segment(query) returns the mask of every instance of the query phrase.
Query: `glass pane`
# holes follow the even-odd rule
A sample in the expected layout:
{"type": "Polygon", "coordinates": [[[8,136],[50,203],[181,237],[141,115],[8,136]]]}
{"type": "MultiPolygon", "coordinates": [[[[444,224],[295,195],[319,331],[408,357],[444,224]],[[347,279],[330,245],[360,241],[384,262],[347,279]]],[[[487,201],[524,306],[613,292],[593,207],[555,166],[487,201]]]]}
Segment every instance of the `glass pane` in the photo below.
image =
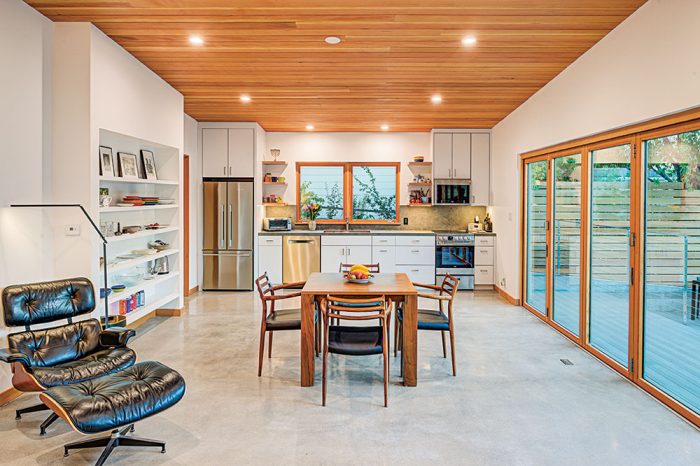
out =
{"type": "Polygon", "coordinates": [[[353,208],[352,219],[357,220],[390,220],[395,221],[397,217],[396,204],[397,197],[396,186],[397,171],[395,166],[352,166],[353,182],[353,208]]]}
{"type": "Polygon", "coordinates": [[[644,355],[643,378],[700,414],[700,317],[699,313],[700,303],[700,130],[645,141],[646,166],[645,201],[646,217],[644,293],[644,355]]]}
{"type": "Polygon", "coordinates": [[[343,194],[343,180],[344,168],[341,166],[302,166],[300,169],[300,194],[301,218],[309,221],[311,212],[303,207],[306,205],[320,205],[320,210],[316,219],[319,220],[329,220],[328,219],[339,220],[344,218],[343,205],[344,205],[343,194]]]}
{"type": "Polygon", "coordinates": [[[553,222],[553,272],[554,282],[552,319],[574,334],[579,335],[580,251],[581,183],[581,154],[576,154],[554,159],[555,182],[554,187],[553,222]]]}
{"type": "Polygon", "coordinates": [[[527,213],[526,217],[527,225],[526,286],[526,303],[541,313],[546,313],[546,280],[545,276],[546,268],[546,210],[547,196],[546,192],[548,161],[544,160],[527,164],[527,213]]]}
{"type": "Polygon", "coordinates": [[[628,359],[628,351],[630,259],[629,241],[630,225],[630,160],[631,150],[629,144],[592,151],[591,190],[590,260],[590,308],[589,341],[591,345],[616,361],[626,367],[628,359]]]}

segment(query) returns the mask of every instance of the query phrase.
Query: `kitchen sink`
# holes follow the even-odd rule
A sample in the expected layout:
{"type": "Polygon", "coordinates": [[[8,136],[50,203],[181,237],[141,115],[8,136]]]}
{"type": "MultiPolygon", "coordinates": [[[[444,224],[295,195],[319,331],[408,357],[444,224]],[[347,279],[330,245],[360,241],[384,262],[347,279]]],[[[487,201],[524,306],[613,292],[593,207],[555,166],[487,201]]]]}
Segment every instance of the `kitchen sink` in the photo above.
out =
{"type": "Polygon", "coordinates": [[[325,230],[324,229],[323,234],[368,234],[372,231],[368,229],[364,230],[353,229],[348,231],[344,230],[325,230]]]}

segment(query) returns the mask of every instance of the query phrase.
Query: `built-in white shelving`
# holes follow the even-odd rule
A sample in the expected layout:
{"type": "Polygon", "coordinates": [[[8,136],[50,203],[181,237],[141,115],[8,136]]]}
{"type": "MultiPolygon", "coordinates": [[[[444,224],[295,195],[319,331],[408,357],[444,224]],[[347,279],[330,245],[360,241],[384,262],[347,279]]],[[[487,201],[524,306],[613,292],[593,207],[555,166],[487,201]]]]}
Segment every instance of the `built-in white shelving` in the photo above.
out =
{"type": "Polygon", "coordinates": [[[179,293],[171,293],[159,299],[152,303],[148,304],[141,308],[131,312],[126,315],[126,322],[128,326],[135,321],[167,305],[168,303],[176,301],[179,297],[179,293]]]}
{"type": "Polygon", "coordinates": [[[99,182],[110,183],[140,184],[153,185],[157,185],[176,186],[180,183],[176,180],[158,180],[136,179],[132,179],[116,177],[109,177],[99,176],[99,182]]]}
{"type": "Polygon", "coordinates": [[[179,227],[166,227],[164,228],[155,229],[149,230],[144,230],[134,233],[129,234],[125,233],[119,236],[112,236],[106,238],[108,243],[113,243],[131,240],[141,238],[148,237],[152,237],[163,234],[179,231],[179,227]]]}
{"type": "Polygon", "coordinates": [[[179,276],[179,272],[173,272],[166,275],[157,276],[149,280],[142,280],[137,285],[131,286],[120,292],[112,292],[109,297],[108,301],[110,304],[114,303],[148,287],[152,287],[174,279],[179,276]]]}
{"type": "Polygon", "coordinates": [[[153,261],[157,259],[174,255],[179,253],[179,249],[169,249],[155,254],[143,255],[142,257],[131,259],[125,259],[120,262],[112,264],[113,265],[108,264],[108,272],[115,272],[124,270],[130,268],[153,261]]]}
{"type": "Polygon", "coordinates": [[[141,206],[119,207],[116,206],[112,207],[104,207],[100,208],[100,213],[130,212],[141,211],[155,210],[170,209],[176,209],[180,207],[176,204],[171,204],[167,205],[161,205],[141,206]]]}

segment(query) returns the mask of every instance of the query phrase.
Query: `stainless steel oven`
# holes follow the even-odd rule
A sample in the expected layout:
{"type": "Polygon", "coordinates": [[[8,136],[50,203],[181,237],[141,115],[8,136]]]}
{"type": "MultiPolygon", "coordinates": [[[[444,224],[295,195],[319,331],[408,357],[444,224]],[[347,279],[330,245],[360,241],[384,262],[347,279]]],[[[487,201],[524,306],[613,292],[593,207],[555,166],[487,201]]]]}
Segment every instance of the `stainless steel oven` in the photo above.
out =
{"type": "Polygon", "coordinates": [[[461,232],[436,232],[436,247],[435,251],[436,283],[440,284],[447,273],[460,279],[459,289],[464,290],[474,290],[474,235],[461,232]]]}

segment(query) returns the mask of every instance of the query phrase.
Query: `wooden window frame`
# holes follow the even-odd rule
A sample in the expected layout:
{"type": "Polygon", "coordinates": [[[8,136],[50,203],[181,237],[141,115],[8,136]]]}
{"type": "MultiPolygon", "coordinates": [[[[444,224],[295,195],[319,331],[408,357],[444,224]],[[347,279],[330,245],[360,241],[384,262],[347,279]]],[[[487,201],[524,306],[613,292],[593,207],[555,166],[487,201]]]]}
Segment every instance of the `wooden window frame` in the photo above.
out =
{"type": "Polygon", "coordinates": [[[390,224],[392,225],[400,223],[399,213],[400,199],[400,180],[401,162],[296,162],[296,216],[295,223],[300,224],[308,224],[309,221],[301,218],[301,195],[300,191],[301,183],[301,167],[343,167],[343,218],[338,220],[330,219],[317,219],[315,223],[322,224],[344,224],[347,217],[349,224],[390,224]],[[353,168],[359,166],[382,167],[394,167],[396,171],[396,185],[395,220],[382,219],[366,220],[353,219],[353,180],[352,176],[353,168]]]}
{"type": "MultiPolygon", "coordinates": [[[[520,292],[519,297],[523,307],[658,400],[694,425],[700,428],[700,415],[673,398],[643,378],[643,303],[644,283],[643,279],[644,261],[644,189],[643,176],[645,168],[644,142],[651,139],[700,129],[700,107],[679,113],[608,131],[521,154],[520,173],[520,292]],[[527,263],[526,226],[527,204],[527,163],[544,159],[549,161],[548,169],[552,171],[554,158],[580,152],[582,165],[581,206],[581,230],[580,331],[578,337],[565,329],[551,318],[550,301],[552,297],[552,261],[547,257],[547,295],[548,311],[545,317],[525,302],[527,263]],[[634,280],[630,287],[628,366],[623,366],[590,345],[588,328],[590,321],[590,243],[589,233],[591,192],[591,159],[592,151],[621,144],[630,144],[632,150],[630,200],[630,231],[634,233],[637,240],[630,250],[630,265],[634,270],[634,280]]],[[[548,209],[547,217],[551,222],[552,214],[553,176],[548,179],[547,197],[548,209]]],[[[550,234],[546,242],[551,249],[552,240],[550,234]]]]}

